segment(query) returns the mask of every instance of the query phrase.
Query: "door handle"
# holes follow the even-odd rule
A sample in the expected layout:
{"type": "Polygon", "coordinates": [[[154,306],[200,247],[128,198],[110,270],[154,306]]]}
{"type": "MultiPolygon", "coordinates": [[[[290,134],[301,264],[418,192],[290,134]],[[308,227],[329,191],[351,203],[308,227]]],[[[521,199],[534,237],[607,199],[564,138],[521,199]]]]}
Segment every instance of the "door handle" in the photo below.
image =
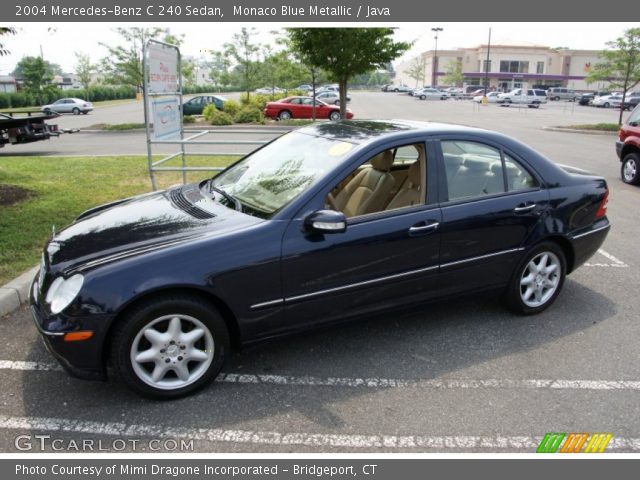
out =
{"type": "Polygon", "coordinates": [[[415,225],[409,228],[409,235],[413,235],[424,234],[429,233],[436,230],[439,226],[439,222],[436,222],[423,225],[415,225]]]}
{"type": "Polygon", "coordinates": [[[534,203],[530,203],[526,204],[522,204],[514,208],[514,212],[519,213],[524,213],[532,211],[536,206],[536,204],[534,203]]]}

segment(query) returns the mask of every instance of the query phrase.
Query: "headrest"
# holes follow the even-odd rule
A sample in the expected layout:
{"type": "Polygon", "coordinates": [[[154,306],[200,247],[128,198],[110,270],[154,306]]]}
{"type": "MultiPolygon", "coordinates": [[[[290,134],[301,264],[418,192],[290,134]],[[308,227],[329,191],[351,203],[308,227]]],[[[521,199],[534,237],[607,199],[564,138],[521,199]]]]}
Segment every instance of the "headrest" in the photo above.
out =
{"type": "Polygon", "coordinates": [[[372,158],[370,162],[372,166],[376,170],[385,172],[389,171],[393,163],[393,154],[391,150],[387,150],[379,154],[372,158]]]}
{"type": "Polygon", "coordinates": [[[486,160],[482,159],[470,158],[466,158],[464,162],[464,166],[469,170],[478,171],[489,171],[489,164],[486,160]]]}
{"type": "Polygon", "coordinates": [[[494,162],[496,163],[492,163],[490,168],[492,173],[495,175],[502,175],[502,163],[500,162],[494,162]]]}
{"type": "Polygon", "coordinates": [[[463,158],[458,155],[447,153],[443,154],[445,162],[448,167],[460,166],[463,162],[463,158]]]}
{"type": "Polygon", "coordinates": [[[421,170],[419,161],[416,161],[410,165],[408,171],[408,181],[414,186],[420,186],[421,182],[421,170]]]}

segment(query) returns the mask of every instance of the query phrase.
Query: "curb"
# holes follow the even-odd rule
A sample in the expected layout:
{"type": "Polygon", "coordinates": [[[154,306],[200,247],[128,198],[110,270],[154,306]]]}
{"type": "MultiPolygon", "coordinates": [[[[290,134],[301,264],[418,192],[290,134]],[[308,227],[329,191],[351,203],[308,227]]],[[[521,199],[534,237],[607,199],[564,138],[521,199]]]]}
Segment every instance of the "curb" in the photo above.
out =
{"type": "Polygon", "coordinates": [[[3,316],[12,312],[19,308],[22,304],[27,302],[29,297],[29,288],[34,277],[39,270],[39,266],[35,266],[8,283],[0,287],[0,316],[3,316]]]}
{"type": "Polygon", "coordinates": [[[548,131],[562,132],[569,133],[576,133],[590,135],[617,135],[617,132],[601,131],[596,130],[576,129],[560,127],[543,126],[542,129],[548,131]]]}

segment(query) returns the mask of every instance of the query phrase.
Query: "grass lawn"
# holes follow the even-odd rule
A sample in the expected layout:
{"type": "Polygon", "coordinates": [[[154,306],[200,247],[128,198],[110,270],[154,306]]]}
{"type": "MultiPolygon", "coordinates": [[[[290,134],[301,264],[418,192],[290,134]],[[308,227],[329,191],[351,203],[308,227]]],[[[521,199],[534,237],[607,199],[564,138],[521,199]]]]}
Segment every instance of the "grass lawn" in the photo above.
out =
{"type": "Polygon", "coordinates": [[[620,126],[616,123],[599,123],[597,124],[587,124],[571,125],[563,128],[568,128],[582,130],[590,130],[610,132],[618,132],[620,126]]]}
{"type": "MultiPolygon", "coordinates": [[[[38,263],[44,243],[50,238],[52,225],[59,231],[75,219],[77,215],[88,208],[120,198],[146,192],[151,190],[146,157],[0,157],[0,184],[15,185],[29,190],[32,194],[28,199],[11,206],[0,206],[0,286],[38,263]]],[[[188,166],[225,166],[234,160],[229,157],[192,157],[188,159],[188,166]]],[[[159,172],[157,176],[159,187],[164,188],[182,181],[181,174],[177,172],[159,172]]],[[[188,181],[197,181],[212,175],[213,172],[188,172],[188,181]]],[[[162,166],[175,166],[181,163],[180,159],[174,159],[162,166]]]]}
{"type": "MultiPolygon", "coordinates": [[[[92,101],[94,108],[98,108],[107,107],[124,104],[132,103],[138,101],[135,99],[116,99],[118,100],[113,100],[93,102],[92,101]]],[[[0,109],[0,112],[7,113],[17,113],[36,112],[40,112],[40,106],[35,106],[33,107],[28,107],[12,108],[0,109]]]]}

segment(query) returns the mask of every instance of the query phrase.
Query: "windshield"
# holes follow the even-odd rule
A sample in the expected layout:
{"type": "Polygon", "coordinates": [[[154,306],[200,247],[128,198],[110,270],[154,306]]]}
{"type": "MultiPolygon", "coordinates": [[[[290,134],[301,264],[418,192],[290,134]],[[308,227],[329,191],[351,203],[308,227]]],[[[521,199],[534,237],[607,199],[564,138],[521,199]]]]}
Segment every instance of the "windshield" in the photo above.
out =
{"type": "Polygon", "coordinates": [[[213,179],[213,185],[239,201],[247,213],[253,213],[264,218],[268,218],[291,201],[337,165],[345,155],[356,146],[351,143],[293,132],[283,136],[250,155],[213,179]]]}

